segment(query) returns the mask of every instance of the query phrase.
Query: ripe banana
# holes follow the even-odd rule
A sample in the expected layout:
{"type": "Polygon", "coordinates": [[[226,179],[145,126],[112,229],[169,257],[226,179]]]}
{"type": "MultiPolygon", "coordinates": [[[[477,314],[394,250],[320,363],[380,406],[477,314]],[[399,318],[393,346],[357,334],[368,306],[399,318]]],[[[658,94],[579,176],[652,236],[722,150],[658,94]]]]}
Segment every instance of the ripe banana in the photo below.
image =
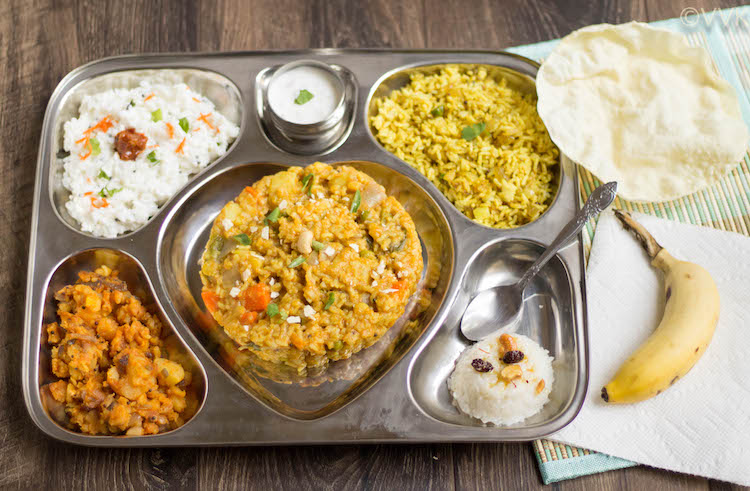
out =
{"type": "Polygon", "coordinates": [[[616,211],[616,215],[625,227],[635,234],[652,260],[652,265],[664,273],[665,303],[663,318],[654,332],[624,363],[610,382],[602,388],[601,395],[606,403],[635,403],[652,397],[667,389],[688,372],[701,357],[711,340],[719,318],[719,295],[717,287],[709,273],[703,268],[693,263],[677,260],[658,244],[650,234],[627,213],[616,211]]]}

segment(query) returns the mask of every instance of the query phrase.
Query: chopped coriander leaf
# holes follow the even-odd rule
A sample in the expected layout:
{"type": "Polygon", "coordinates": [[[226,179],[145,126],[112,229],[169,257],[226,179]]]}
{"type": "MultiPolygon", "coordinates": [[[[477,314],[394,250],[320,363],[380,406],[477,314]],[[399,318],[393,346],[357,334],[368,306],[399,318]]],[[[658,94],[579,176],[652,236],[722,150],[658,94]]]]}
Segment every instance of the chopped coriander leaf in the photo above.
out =
{"type": "Polygon", "coordinates": [[[467,141],[471,141],[481,134],[486,128],[486,123],[483,122],[472,125],[464,127],[461,133],[462,138],[467,141]]]}
{"type": "Polygon", "coordinates": [[[270,212],[268,214],[265,219],[265,220],[267,224],[268,222],[273,223],[277,222],[280,215],[280,209],[277,207],[270,212]]]}
{"type": "Polygon", "coordinates": [[[115,194],[121,191],[124,188],[109,189],[105,186],[98,194],[99,196],[104,198],[111,197],[115,194]]]}
{"type": "Polygon", "coordinates": [[[324,306],[324,310],[328,310],[333,304],[335,300],[335,294],[331,291],[328,296],[327,300],[324,306]]]}
{"type": "Polygon", "coordinates": [[[282,320],[286,320],[288,316],[287,312],[283,309],[280,309],[279,314],[279,315],[282,320]]]}
{"type": "Polygon", "coordinates": [[[308,174],[303,178],[302,183],[303,187],[302,188],[302,193],[307,192],[308,195],[311,194],[311,189],[314,175],[312,174],[308,174]]]}
{"type": "Polygon", "coordinates": [[[269,303],[266,310],[267,314],[270,318],[280,314],[278,313],[280,313],[278,305],[274,303],[269,303]]]}
{"type": "Polygon", "coordinates": [[[150,162],[155,163],[159,163],[159,161],[156,157],[156,155],[155,151],[151,151],[147,156],[147,158],[150,162]]]}
{"type": "Polygon", "coordinates": [[[310,101],[314,96],[314,95],[305,89],[302,89],[299,93],[297,97],[295,98],[294,103],[298,105],[302,105],[310,101]]]}
{"type": "Polygon", "coordinates": [[[153,122],[158,122],[162,120],[162,113],[161,109],[157,109],[151,113],[151,118],[153,122]]]}
{"type": "Polygon", "coordinates": [[[135,107],[136,104],[135,103],[132,99],[129,104],[130,107],[135,107]]]}
{"type": "Polygon", "coordinates": [[[295,259],[290,263],[289,262],[288,268],[297,268],[295,267],[302,265],[306,260],[307,259],[303,256],[299,256],[295,259]]]}
{"type": "Polygon", "coordinates": [[[352,214],[353,213],[356,213],[361,203],[361,193],[358,189],[355,193],[350,210],[352,214]]]}
{"type": "Polygon", "coordinates": [[[437,106],[431,110],[431,115],[435,117],[439,117],[444,115],[444,106],[442,105],[438,105],[440,106],[437,106]]]}
{"type": "Polygon", "coordinates": [[[251,244],[251,240],[247,234],[243,233],[232,236],[232,239],[236,241],[237,243],[241,245],[248,246],[251,244]]]}
{"type": "Polygon", "coordinates": [[[101,153],[100,144],[97,138],[93,137],[92,136],[89,140],[89,141],[91,145],[92,155],[95,156],[100,154],[101,153]]]}
{"type": "Polygon", "coordinates": [[[326,246],[324,243],[314,240],[311,243],[311,247],[316,250],[318,251],[323,250],[326,246]]]}
{"type": "Polygon", "coordinates": [[[189,128],[190,128],[189,123],[186,117],[183,117],[179,119],[179,125],[184,132],[188,134],[189,128]]]}
{"type": "Polygon", "coordinates": [[[97,177],[100,178],[107,179],[105,180],[110,180],[111,178],[110,176],[106,174],[106,172],[102,169],[100,169],[100,171],[97,177]]]}

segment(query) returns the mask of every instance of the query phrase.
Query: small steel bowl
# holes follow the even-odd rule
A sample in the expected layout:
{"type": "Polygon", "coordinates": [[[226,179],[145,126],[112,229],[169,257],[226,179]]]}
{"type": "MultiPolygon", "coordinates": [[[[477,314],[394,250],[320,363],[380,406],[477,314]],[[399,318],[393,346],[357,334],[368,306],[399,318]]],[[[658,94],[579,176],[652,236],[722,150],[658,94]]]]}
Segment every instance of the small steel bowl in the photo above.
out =
{"type": "Polygon", "coordinates": [[[281,135],[292,141],[308,141],[313,140],[326,141],[332,138],[338,131],[343,121],[346,110],[345,100],[346,96],[346,85],[340,74],[329,65],[325,63],[313,60],[300,60],[288,63],[277,70],[266,87],[266,102],[271,121],[281,135]],[[312,66],[323,70],[329,73],[338,81],[340,88],[340,96],[335,108],[326,118],[318,122],[306,124],[294,123],[283,118],[275,112],[268,98],[268,90],[277,78],[284,73],[299,66],[312,66]]]}

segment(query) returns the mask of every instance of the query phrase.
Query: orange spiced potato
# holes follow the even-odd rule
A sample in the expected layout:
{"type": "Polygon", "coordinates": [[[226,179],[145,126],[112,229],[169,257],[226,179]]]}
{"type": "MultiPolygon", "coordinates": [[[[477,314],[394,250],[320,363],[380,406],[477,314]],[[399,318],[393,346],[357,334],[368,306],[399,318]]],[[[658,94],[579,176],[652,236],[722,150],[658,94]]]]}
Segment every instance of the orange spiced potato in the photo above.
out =
{"type": "MultiPolygon", "coordinates": [[[[118,278],[118,272],[102,266],[94,272],[82,271],[76,284],[66,286],[56,293],[58,321],[46,325],[47,341],[51,348],[51,372],[60,379],[41,388],[50,412],[63,419],[70,429],[93,435],[145,435],[165,432],[180,426],[196,411],[197,399],[191,387],[191,374],[181,363],[168,359],[162,323],[157,316],[147,310],[139,299],[128,291],[126,283],[118,278]]],[[[177,349],[171,349],[169,353],[178,356],[177,349]]]]}

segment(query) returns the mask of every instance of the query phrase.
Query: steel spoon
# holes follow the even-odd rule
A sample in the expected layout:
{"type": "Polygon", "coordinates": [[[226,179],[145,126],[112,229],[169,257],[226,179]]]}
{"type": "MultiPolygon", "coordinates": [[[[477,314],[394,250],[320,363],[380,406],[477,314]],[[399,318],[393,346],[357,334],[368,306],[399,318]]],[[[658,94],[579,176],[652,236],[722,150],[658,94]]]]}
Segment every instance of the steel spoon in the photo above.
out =
{"type": "Polygon", "coordinates": [[[463,316],[461,323],[461,331],[466,338],[473,341],[477,341],[498,330],[509,326],[520,320],[523,307],[523,297],[524,291],[529,282],[556,253],[573,238],[577,235],[587,221],[598,214],[612,203],[616,196],[617,182],[610,182],[595,189],[591,194],[582,208],[565,226],[554,240],[516,283],[497,286],[479,293],[470,302],[463,316]]]}

